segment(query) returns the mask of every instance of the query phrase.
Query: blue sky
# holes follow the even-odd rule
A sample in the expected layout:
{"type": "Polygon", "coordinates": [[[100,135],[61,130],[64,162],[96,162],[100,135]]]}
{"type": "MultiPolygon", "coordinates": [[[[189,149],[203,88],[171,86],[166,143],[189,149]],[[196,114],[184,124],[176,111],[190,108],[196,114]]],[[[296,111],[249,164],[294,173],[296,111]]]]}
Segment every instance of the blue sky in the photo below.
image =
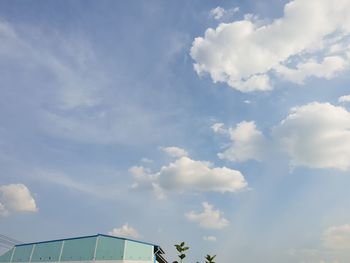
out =
{"type": "Polygon", "coordinates": [[[189,261],[199,260],[207,253],[218,254],[217,262],[256,262],[262,259],[269,262],[338,263],[350,261],[350,198],[348,189],[350,164],[350,98],[349,93],[350,37],[349,2],[324,0],[209,1],[192,1],[0,1],[0,232],[22,241],[34,241],[103,233],[123,235],[159,244],[166,250],[169,260],[175,256],[173,244],[183,240],[191,246],[189,261]]]}

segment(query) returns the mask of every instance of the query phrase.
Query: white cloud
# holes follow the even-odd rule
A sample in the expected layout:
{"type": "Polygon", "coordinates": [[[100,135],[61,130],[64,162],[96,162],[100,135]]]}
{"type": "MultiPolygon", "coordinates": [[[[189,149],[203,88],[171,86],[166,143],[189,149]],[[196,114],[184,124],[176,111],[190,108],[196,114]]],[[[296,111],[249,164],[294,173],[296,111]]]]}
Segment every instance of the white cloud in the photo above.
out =
{"type": "Polygon", "coordinates": [[[11,184],[7,185],[0,185],[0,216],[6,216],[13,213],[24,212],[35,212],[38,210],[35,201],[30,192],[26,186],[22,184],[11,184]]]}
{"type": "Polygon", "coordinates": [[[218,20],[219,19],[223,16],[224,16],[225,12],[225,9],[219,6],[210,10],[210,15],[216,19],[218,20]]]}
{"type": "MultiPolygon", "coordinates": [[[[245,161],[250,159],[261,160],[263,159],[266,149],[267,142],[262,133],[256,127],[255,122],[252,121],[250,122],[243,121],[234,128],[230,128],[226,130],[231,139],[232,143],[224,152],[218,154],[219,158],[228,160],[236,162],[240,162],[245,161]]],[[[213,131],[220,132],[219,128],[213,131]]],[[[223,128],[221,125],[220,127],[222,130],[223,128]]]]}
{"type": "Polygon", "coordinates": [[[109,235],[113,235],[114,236],[132,238],[137,239],[141,238],[141,236],[138,232],[137,230],[130,226],[128,225],[130,224],[126,223],[119,228],[113,228],[112,231],[108,232],[109,235]]]}
{"type": "Polygon", "coordinates": [[[339,96],[338,102],[343,103],[345,103],[350,102],[350,95],[345,95],[340,97],[339,96]]]}
{"type": "Polygon", "coordinates": [[[307,77],[313,76],[321,78],[330,79],[334,77],[339,72],[344,70],[348,63],[344,58],[337,56],[327,56],[329,57],[324,57],[322,62],[318,62],[314,59],[311,59],[305,62],[299,63],[296,66],[294,70],[285,66],[281,65],[276,69],[277,74],[278,73],[287,80],[295,83],[302,84],[307,77]]]}
{"type": "Polygon", "coordinates": [[[214,236],[205,236],[204,235],[203,240],[211,242],[216,242],[217,240],[218,239],[214,236]]]}
{"type": "Polygon", "coordinates": [[[149,169],[142,166],[134,166],[130,168],[129,167],[129,171],[132,175],[134,179],[134,183],[132,186],[132,188],[144,188],[148,189],[151,187],[152,189],[152,183],[156,180],[157,176],[156,175],[152,175],[150,170],[149,169]]]}
{"type": "Polygon", "coordinates": [[[285,119],[273,129],[273,137],[279,148],[290,156],[292,166],[306,166],[314,168],[334,168],[342,170],[350,170],[350,113],[343,108],[332,105],[328,103],[321,103],[316,102],[293,108],[285,119]]]}
{"type": "Polygon", "coordinates": [[[181,148],[172,146],[173,147],[161,147],[161,150],[167,154],[173,157],[181,157],[186,156],[188,155],[187,151],[181,148]]]}
{"type": "Polygon", "coordinates": [[[192,191],[205,191],[228,192],[236,192],[246,187],[247,183],[244,177],[239,171],[224,167],[212,167],[211,163],[204,161],[199,161],[193,160],[188,157],[183,157],[165,166],[163,166],[157,174],[157,181],[160,187],[165,190],[180,192],[183,192],[187,190],[192,191]]]}
{"type": "Polygon", "coordinates": [[[267,140],[263,135],[261,131],[257,130],[254,122],[241,122],[234,128],[230,128],[226,130],[230,135],[232,143],[224,152],[219,154],[220,158],[227,159],[233,161],[245,161],[250,159],[261,160],[272,156],[272,153],[286,153],[289,157],[291,166],[304,166],[314,168],[333,168],[341,170],[350,170],[350,113],[345,108],[326,103],[313,102],[302,106],[292,108],[288,116],[272,129],[271,139],[267,140]]]}
{"type": "Polygon", "coordinates": [[[224,127],[224,123],[214,123],[211,127],[214,132],[217,133],[223,133],[223,134],[227,133],[227,131],[224,127]]]}
{"type": "Polygon", "coordinates": [[[188,157],[182,157],[160,168],[159,172],[153,173],[148,169],[141,166],[134,166],[129,169],[134,178],[133,188],[146,189],[153,189],[158,198],[164,198],[167,192],[185,193],[186,191],[191,192],[235,192],[243,189],[248,185],[243,175],[239,171],[224,167],[214,167],[210,162],[193,160],[188,157]]]}
{"type": "Polygon", "coordinates": [[[334,226],[330,227],[324,231],[323,236],[322,234],[322,239],[324,247],[334,250],[347,250],[347,252],[350,248],[350,225],[348,224],[344,224],[346,225],[334,226]]]}
{"type": "Polygon", "coordinates": [[[195,212],[196,211],[191,211],[185,214],[186,217],[189,221],[198,223],[200,227],[210,229],[221,229],[226,227],[229,225],[229,221],[223,217],[222,216],[220,211],[219,210],[215,210],[212,205],[208,204],[207,202],[203,202],[202,204],[203,208],[203,212],[199,213],[195,212]]]}
{"type": "Polygon", "coordinates": [[[225,9],[219,6],[210,10],[210,16],[217,20],[221,20],[225,19],[225,20],[232,17],[233,15],[239,11],[239,7],[232,8],[228,9],[225,9]]]}
{"type": "Polygon", "coordinates": [[[191,56],[195,60],[194,69],[200,75],[208,72],[214,82],[224,82],[233,88],[244,92],[248,92],[257,90],[264,91],[272,89],[271,74],[275,73],[292,82],[301,83],[309,76],[330,79],[349,65],[349,47],[350,20],[348,15],[350,11],[350,1],[340,0],[335,5],[333,0],[294,0],[285,5],[283,16],[268,23],[261,22],[251,15],[247,16],[242,20],[229,23],[220,23],[216,29],[208,28],[204,36],[195,38],[191,50],[191,56]],[[337,54],[330,55],[333,51],[337,54]]]}

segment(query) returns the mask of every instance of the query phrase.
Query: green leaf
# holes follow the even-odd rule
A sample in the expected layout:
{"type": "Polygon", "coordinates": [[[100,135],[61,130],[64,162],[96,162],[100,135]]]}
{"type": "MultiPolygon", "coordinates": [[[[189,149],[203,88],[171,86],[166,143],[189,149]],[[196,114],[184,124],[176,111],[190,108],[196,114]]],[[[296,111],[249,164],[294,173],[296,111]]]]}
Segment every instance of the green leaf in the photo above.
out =
{"type": "Polygon", "coordinates": [[[187,256],[184,254],[183,254],[179,255],[180,260],[181,259],[183,259],[187,256]]]}
{"type": "Polygon", "coordinates": [[[185,244],[185,242],[181,242],[180,246],[183,247],[185,244]]]}
{"type": "Polygon", "coordinates": [[[180,245],[175,245],[177,251],[181,253],[182,251],[182,249],[180,245]]]}
{"type": "Polygon", "coordinates": [[[206,263],[216,263],[213,261],[216,256],[217,255],[212,256],[208,255],[204,258],[207,260],[206,263]]]}

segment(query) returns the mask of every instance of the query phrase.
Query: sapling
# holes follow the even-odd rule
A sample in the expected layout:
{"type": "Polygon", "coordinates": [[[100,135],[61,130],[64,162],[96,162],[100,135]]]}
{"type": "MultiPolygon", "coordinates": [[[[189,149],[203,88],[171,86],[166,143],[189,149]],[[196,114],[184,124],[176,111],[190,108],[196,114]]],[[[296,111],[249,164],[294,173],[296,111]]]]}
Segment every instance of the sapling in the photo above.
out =
{"type": "MultiPolygon", "coordinates": [[[[178,255],[179,259],[180,257],[180,263],[184,262],[183,261],[183,260],[186,256],[185,251],[186,251],[190,248],[187,246],[185,246],[185,242],[181,242],[180,244],[176,244],[174,245],[179,254],[178,255]]],[[[204,258],[206,259],[205,263],[215,263],[214,259],[216,256],[217,255],[211,256],[212,255],[208,255],[204,258]]],[[[179,263],[178,261],[173,261],[173,263],[179,263]]],[[[195,262],[198,263],[200,262],[195,262]]]]}
{"type": "MultiPolygon", "coordinates": [[[[185,242],[181,242],[180,244],[175,244],[176,249],[179,253],[178,257],[180,258],[180,263],[182,263],[184,258],[186,257],[185,251],[189,249],[189,247],[185,246],[185,242]]],[[[174,261],[173,263],[179,263],[178,261],[174,261]]]]}

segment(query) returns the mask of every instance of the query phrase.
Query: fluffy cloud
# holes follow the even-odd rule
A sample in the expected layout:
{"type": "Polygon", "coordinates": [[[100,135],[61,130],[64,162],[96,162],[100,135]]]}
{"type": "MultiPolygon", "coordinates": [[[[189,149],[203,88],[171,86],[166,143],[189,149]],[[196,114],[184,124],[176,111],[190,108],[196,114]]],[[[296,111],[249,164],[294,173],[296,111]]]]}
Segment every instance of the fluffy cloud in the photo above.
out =
{"type": "Polygon", "coordinates": [[[287,117],[277,126],[273,130],[273,137],[280,149],[284,151],[290,156],[292,165],[297,166],[306,166],[316,168],[334,168],[342,170],[346,170],[350,169],[350,113],[343,108],[332,105],[328,103],[319,103],[315,102],[302,106],[293,108],[287,117]]]}
{"type": "Polygon", "coordinates": [[[324,57],[322,62],[318,62],[318,61],[314,59],[310,59],[306,62],[298,63],[294,69],[281,65],[275,70],[287,80],[299,84],[303,84],[305,79],[312,76],[321,78],[330,79],[336,76],[336,74],[345,69],[348,64],[347,60],[341,57],[337,56],[327,56],[329,57],[324,57]]]}
{"type": "Polygon", "coordinates": [[[243,189],[247,186],[247,182],[241,172],[225,167],[214,167],[210,162],[194,160],[188,157],[184,156],[162,167],[157,173],[153,173],[148,169],[142,166],[134,166],[129,169],[134,178],[133,188],[146,189],[153,189],[159,198],[164,198],[166,192],[173,192],[182,193],[187,191],[191,192],[195,191],[204,192],[235,192],[243,189]]]}
{"type": "Polygon", "coordinates": [[[224,167],[215,167],[209,162],[193,160],[187,157],[182,157],[166,166],[163,166],[158,173],[158,180],[159,184],[163,189],[168,190],[182,192],[186,190],[206,191],[229,192],[234,192],[243,189],[247,184],[243,176],[239,171],[224,167]]]}
{"type": "Polygon", "coordinates": [[[203,212],[198,213],[194,211],[191,211],[185,214],[185,216],[189,221],[198,223],[200,227],[210,229],[221,229],[226,227],[229,225],[229,221],[223,217],[222,216],[220,211],[219,210],[215,210],[212,205],[208,204],[207,202],[203,202],[202,204],[203,208],[203,212]]]}
{"type": "Polygon", "coordinates": [[[227,23],[221,23],[216,29],[208,28],[204,36],[195,38],[191,50],[191,56],[195,60],[194,69],[200,75],[208,72],[214,82],[224,82],[233,88],[243,92],[272,90],[271,78],[271,72],[294,83],[301,83],[309,76],[330,79],[349,65],[349,43],[348,36],[350,32],[350,19],[348,15],[350,11],[350,1],[340,0],[335,5],[333,0],[294,0],[285,5],[283,16],[268,23],[257,21],[256,17],[247,14],[243,20],[227,23]]]}
{"type": "Polygon", "coordinates": [[[233,15],[239,11],[239,7],[237,7],[225,10],[225,9],[219,6],[210,10],[210,16],[217,20],[222,20],[224,18],[228,18],[233,16],[233,15]]]}
{"type": "Polygon", "coordinates": [[[224,16],[225,12],[225,9],[219,6],[210,10],[210,15],[216,19],[218,20],[219,19],[223,16],[224,16]]]}
{"type": "Polygon", "coordinates": [[[26,186],[22,184],[11,184],[7,185],[0,185],[0,216],[6,216],[13,213],[24,212],[36,212],[37,208],[36,203],[30,192],[26,186]]]}
{"type": "Polygon", "coordinates": [[[111,229],[113,230],[107,233],[110,235],[121,237],[125,237],[137,239],[141,238],[141,236],[138,232],[137,230],[130,226],[129,227],[128,223],[127,223],[123,225],[119,228],[118,228],[111,229]]]}
{"type": "Polygon", "coordinates": [[[236,128],[231,128],[226,130],[221,127],[220,131],[225,130],[231,137],[232,142],[227,150],[219,154],[220,157],[233,161],[244,161],[250,159],[261,160],[263,156],[268,157],[273,152],[283,152],[289,155],[291,166],[305,166],[313,168],[333,168],[341,170],[350,170],[350,114],[345,108],[326,103],[313,102],[299,107],[292,108],[288,116],[272,129],[271,140],[265,139],[262,133],[256,129],[254,122],[242,122],[238,124],[236,128]]]}
{"type": "Polygon", "coordinates": [[[323,243],[324,247],[334,250],[349,250],[350,248],[350,227],[349,223],[344,225],[338,226],[334,226],[330,227],[324,231],[322,238],[323,243]]]}
{"type": "Polygon", "coordinates": [[[350,102],[350,95],[345,95],[340,97],[339,96],[338,102],[343,103],[345,103],[350,102]]]}
{"type": "Polygon", "coordinates": [[[167,154],[173,157],[181,157],[186,156],[188,155],[187,151],[181,148],[172,146],[173,147],[161,147],[161,150],[167,154]]]}
{"type": "Polygon", "coordinates": [[[152,174],[150,170],[149,169],[142,166],[134,166],[130,168],[129,171],[133,176],[134,180],[134,185],[133,183],[132,188],[144,188],[148,189],[151,187],[152,189],[152,183],[153,185],[157,178],[157,176],[153,174],[152,174]]]}
{"type": "Polygon", "coordinates": [[[267,142],[263,135],[256,127],[254,122],[249,122],[243,121],[234,128],[224,129],[222,123],[214,124],[212,127],[215,133],[225,133],[229,135],[233,143],[223,152],[217,155],[222,159],[226,159],[232,161],[238,162],[245,161],[250,159],[261,160],[263,157],[267,142]]]}

